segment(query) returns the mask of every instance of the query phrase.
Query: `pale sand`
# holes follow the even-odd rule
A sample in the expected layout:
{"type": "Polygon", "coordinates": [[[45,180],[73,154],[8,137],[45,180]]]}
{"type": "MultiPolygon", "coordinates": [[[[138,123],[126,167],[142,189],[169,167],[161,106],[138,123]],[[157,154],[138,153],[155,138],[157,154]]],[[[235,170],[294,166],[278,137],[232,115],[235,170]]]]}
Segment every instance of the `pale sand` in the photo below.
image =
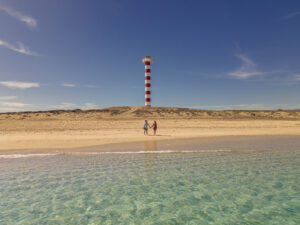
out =
{"type": "Polygon", "coordinates": [[[122,113],[115,113],[115,111],[87,112],[36,113],[22,114],[0,114],[0,150],[33,149],[54,149],[73,148],[102,145],[116,143],[124,143],[144,141],[178,139],[206,137],[228,136],[293,135],[300,136],[300,121],[299,114],[292,118],[285,119],[284,117],[279,119],[259,118],[260,119],[233,117],[238,113],[232,113],[233,118],[224,117],[224,119],[220,119],[220,114],[218,118],[201,116],[173,115],[136,115],[131,113],[141,109],[136,107],[129,110],[124,110],[121,108],[122,113]],[[144,118],[149,120],[150,124],[155,119],[158,123],[158,129],[157,136],[152,136],[152,130],[149,131],[150,136],[143,136],[143,128],[144,118]]]}

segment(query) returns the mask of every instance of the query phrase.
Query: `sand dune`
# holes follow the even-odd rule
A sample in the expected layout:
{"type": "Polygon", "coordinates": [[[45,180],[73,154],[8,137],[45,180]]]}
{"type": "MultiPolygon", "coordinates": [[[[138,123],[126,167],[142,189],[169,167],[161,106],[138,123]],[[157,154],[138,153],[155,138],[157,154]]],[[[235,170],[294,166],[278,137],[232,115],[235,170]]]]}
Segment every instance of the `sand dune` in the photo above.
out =
{"type": "Polygon", "coordinates": [[[27,120],[54,119],[60,120],[73,119],[77,120],[78,119],[100,119],[143,118],[147,117],[152,118],[180,118],[187,119],[191,118],[212,119],[290,119],[295,119],[300,120],[300,110],[250,110],[224,110],[220,111],[202,110],[183,108],[159,107],[153,107],[149,108],[143,107],[113,107],[94,110],[82,110],[78,109],[74,110],[55,110],[49,111],[27,112],[5,113],[0,114],[0,120],[6,119],[27,120]]]}
{"type": "Polygon", "coordinates": [[[210,111],[178,108],[156,107],[149,108],[141,107],[114,107],[105,109],[82,111],[84,110],[75,110],[65,111],[63,110],[32,112],[6,113],[0,114],[0,149],[62,148],[68,148],[116,143],[151,140],[160,140],[178,138],[205,137],[212,136],[243,135],[300,135],[300,111],[247,111],[240,110],[210,111]],[[158,121],[158,132],[159,136],[144,136],[142,129],[144,119],[148,119],[151,123],[154,119],[158,121]]]}

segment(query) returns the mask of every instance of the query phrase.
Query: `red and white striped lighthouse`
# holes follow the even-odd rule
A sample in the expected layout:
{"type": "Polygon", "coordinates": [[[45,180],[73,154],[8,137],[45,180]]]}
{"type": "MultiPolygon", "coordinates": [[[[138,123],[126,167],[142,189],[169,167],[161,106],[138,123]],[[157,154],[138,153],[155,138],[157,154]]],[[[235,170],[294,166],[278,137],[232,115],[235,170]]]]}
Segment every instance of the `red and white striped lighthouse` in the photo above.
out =
{"type": "Polygon", "coordinates": [[[153,60],[153,59],[149,57],[151,56],[146,56],[143,60],[144,65],[145,63],[145,106],[147,107],[151,107],[151,72],[150,65],[152,64],[153,60]]]}

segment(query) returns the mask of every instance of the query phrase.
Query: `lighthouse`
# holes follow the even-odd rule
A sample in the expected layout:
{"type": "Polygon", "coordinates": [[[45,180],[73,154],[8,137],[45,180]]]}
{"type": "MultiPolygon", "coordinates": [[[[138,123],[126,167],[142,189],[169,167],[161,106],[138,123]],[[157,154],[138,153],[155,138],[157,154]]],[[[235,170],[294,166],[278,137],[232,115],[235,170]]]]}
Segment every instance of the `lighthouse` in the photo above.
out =
{"type": "Polygon", "coordinates": [[[144,65],[145,63],[145,106],[147,107],[151,107],[151,71],[150,67],[153,61],[153,59],[149,57],[151,56],[146,56],[143,60],[144,65]]]}

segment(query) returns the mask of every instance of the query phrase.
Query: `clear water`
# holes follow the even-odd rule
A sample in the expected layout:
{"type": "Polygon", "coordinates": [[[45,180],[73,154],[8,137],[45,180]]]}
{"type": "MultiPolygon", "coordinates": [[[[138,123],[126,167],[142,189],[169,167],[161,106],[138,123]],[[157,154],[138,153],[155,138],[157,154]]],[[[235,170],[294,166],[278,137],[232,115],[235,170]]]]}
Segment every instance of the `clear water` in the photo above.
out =
{"type": "Polygon", "coordinates": [[[146,154],[65,155],[8,159],[0,159],[0,224],[23,224],[172,224],[300,224],[300,151],[251,151],[247,152],[217,152],[146,154]]]}

